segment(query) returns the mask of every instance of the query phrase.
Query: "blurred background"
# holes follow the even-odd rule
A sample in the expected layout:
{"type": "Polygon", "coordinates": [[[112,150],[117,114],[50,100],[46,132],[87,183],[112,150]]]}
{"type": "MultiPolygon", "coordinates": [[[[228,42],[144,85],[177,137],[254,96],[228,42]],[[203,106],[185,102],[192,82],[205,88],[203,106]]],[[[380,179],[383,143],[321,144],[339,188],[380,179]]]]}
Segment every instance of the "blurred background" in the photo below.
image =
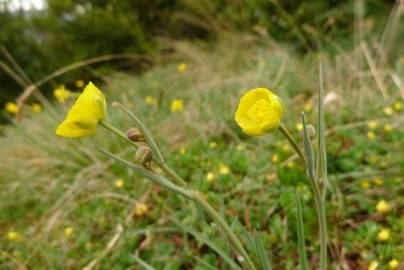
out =
{"type": "MultiPolygon", "coordinates": [[[[238,261],[227,242],[200,210],[102,155],[94,147],[95,143],[128,160],[133,160],[134,152],[125,143],[99,127],[95,135],[78,141],[58,137],[53,133],[86,83],[91,80],[105,93],[108,103],[119,100],[144,121],[160,146],[168,162],[188,183],[190,187],[203,193],[211,204],[223,214],[257,261],[250,239],[257,235],[262,241],[275,270],[299,269],[296,229],[296,189],[301,193],[309,263],[315,270],[318,265],[318,230],[310,187],[304,169],[283,137],[277,132],[258,138],[247,137],[234,123],[234,113],[241,95],[251,88],[267,87],[279,95],[286,105],[283,123],[301,144],[301,113],[303,109],[310,123],[316,126],[318,94],[318,63],[324,63],[325,105],[329,184],[326,207],[329,224],[329,252],[330,270],[368,270],[403,269],[404,247],[404,147],[403,110],[404,88],[404,0],[316,0],[308,1],[284,0],[0,0],[0,269],[143,269],[134,256],[141,258],[157,269],[235,269],[227,261],[238,261]],[[217,251],[228,255],[226,261],[217,251]]],[[[134,124],[125,114],[108,106],[108,121],[124,132],[134,124]]]]}

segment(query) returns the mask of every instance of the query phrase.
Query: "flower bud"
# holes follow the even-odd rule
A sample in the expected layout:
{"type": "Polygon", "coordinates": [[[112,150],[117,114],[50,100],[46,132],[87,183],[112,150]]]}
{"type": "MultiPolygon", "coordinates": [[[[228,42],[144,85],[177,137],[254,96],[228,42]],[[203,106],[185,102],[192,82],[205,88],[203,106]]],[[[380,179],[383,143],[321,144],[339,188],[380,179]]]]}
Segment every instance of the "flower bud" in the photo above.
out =
{"type": "MultiPolygon", "coordinates": [[[[316,134],[315,128],[311,125],[310,124],[306,126],[310,139],[311,139],[315,138],[316,134]]],[[[301,136],[304,136],[304,130],[303,128],[300,132],[301,136]]]]}
{"type": "Polygon", "coordinates": [[[152,152],[150,148],[146,146],[140,146],[137,150],[135,154],[135,160],[139,162],[147,168],[149,168],[152,160],[153,156],[152,152]]]}
{"type": "Polygon", "coordinates": [[[130,128],[127,132],[127,137],[130,141],[137,142],[144,142],[145,140],[142,133],[136,128],[130,128]]]}

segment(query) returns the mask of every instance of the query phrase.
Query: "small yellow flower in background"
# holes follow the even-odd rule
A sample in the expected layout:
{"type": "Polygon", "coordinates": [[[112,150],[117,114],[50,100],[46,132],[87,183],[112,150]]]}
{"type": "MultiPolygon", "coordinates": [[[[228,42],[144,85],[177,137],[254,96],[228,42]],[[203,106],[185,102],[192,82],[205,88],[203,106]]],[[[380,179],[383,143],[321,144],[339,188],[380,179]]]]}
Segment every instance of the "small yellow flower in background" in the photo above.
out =
{"type": "Polygon", "coordinates": [[[206,181],[209,182],[213,182],[211,181],[215,180],[216,177],[214,173],[213,172],[209,172],[206,176],[206,181]]]}
{"type": "Polygon", "coordinates": [[[370,186],[370,184],[368,180],[362,180],[360,184],[360,186],[364,189],[368,189],[370,186]]]}
{"type": "Polygon", "coordinates": [[[386,213],[390,211],[391,210],[391,206],[390,205],[387,201],[383,200],[381,200],[377,203],[376,207],[376,211],[380,213],[386,213]]]}
{"type": "Polygon", "coordinates": [[[119,179],[115,180],[115,187],[118,188],[122,188],[124,185],[124,180],[122,179],[119,179]]]}
{"type": "Polygon", "coordinates": [[[302,123],[297,123],[296,126],[297,131],[301,131],[303,128],[304,127],[302,123]]]}
{"type": "Polygon", "coordinates": [[[390,107],[385,107],[383,111],[384,111],[384,113],[388,116],[392,116],[394,112],[392,108],[390,107]]]}
{"type": "Polygon", "coordinates": [[[245,146],[243,144],[239,144],[236,146],[236,150],[240,152],[244,150],[245,150],[245,146]]]}
{"type": "Polygon", "coordinates": [[[376,270],[378,268],[379,264],[379,262],[377,261],[372,261],[369,266],[368,269],[369,270],[376,270]]]}
{"type": "Polygon", "coordinates": [[[230,173],[230,168],[226,165],[222,163],[219,166],[219,170],[218,168],[219,174],[223,175],[226,175],[230,173]]]}
{"type": "Polygon", "coordinates": [[[53,94],[56,99],[61,103],[63,103],[71,97],[73,93],[67,89],[66,89],[64,85],[61,85],[54,89],[53,94]]]}
{"type": "Polygon", "coordinates": [[[76,80],[75,83],[74,83],[77,88],[83,88],[85,84],[84,80],[80,79],[78,80],[76,80]]]}
{"type": "Polygon", "coordinates": [[[313,104],[309,102],[304,105],[304,110],[308,112],[312,111],[313,107],[313,104]]]}
{"type": "Polygon", "coordinates": [[[398,265],[399,265],[399,261],[397,259],[393,259],[389,261],[388,266],[390,269],[397,269],[398,265]]]}
{"type": "Polygon", "coordinates": [[[181,72],[185,72],[187,68],[187,64],[185,63],[180,63],[177,68],[178,71],[181,72]]]}
{"type": "Polygon", "coordinates": [[[143,216],[147,213],[148,209],[148,208],[147,204],[143,203],[136,203],[135,210],[135,215],[139,217],[143,216]]]}
{"type": "Polygon", "coordinates": [[[372,131],[368,131],[367,133],[367,137],[371,140],[374,140],[376,138],[376,134],[372,131]]]}
{"type": "Polygon", "coordinates": [[[74,229],[71,227],[66,227],[64,230],[64,234],[66,238],[67,236],[67,238],[71,236],[73,233],[74,229]]]}
{"type": "Polygon", "coordinates": [[[283,112],[283,104],[280,98],[274,94],[269,90],[265,88],[258,88],[250,90],[244,94],[240,100],[235,116],[235,120],[245,133],[252,136],[260,136],[275,130],[279,127],[283,112]]]}
{"type": "Polygon", "coordinates": [[[85,137],[91,135],[95,133],[98,122],[104,118],[106,113],[106,102],[105,97],[101,91],[93,84],[90,81],[82,93],[70,109],[65,120],[59,125],[55,133],[60,136],[76,138],[81,137],[85,137]]]}
{"type": "Polygon", "coordinates": [[[385,133],[391,133],[393,129],[393,128],[391,124],[388,124],[384,125],[383,129],[385,133]]]}
{"type": "Polygon", "coordinates": [[[7,234],[7,239],[11,241],[16,241],[21,239],[21,237],[18,232],[13,231],[9,231],[7,234]]]}
{"type": "Polygon", "coordinates": [[[31,107],[33,111],[38,113],[42,111],[42,106],[38,103],[33,103],[31,106],[31,107]]]}
{"type": "Polygon", "coordinates": [[[171,103],[171,111],[174,112],[179,112],[183,110],[184,108],[184,104],[183,100],[179,99],[174,99],[171,103]]]}
{"type": "Polygon", "coordinates": [[[18,111],[18,107],[16,103],[11,102],[7,102],[5,105],[5,107],[4,107],[7,112],[12,114],[16,114],[18,111]]]}
{"type": "Polygon", "coordinates": [[[187,150],[185,147],[181,147],[179,150],[179,153],[182,155],[186,154],[187,150]]]}
{"type": "Polygon", "coordinates": [[[295,166],[295,162],[293,161],[291,161],[287,163],[286,166],[291,169],[292,168],[296,167],[295,166]]]}
{"type": "Polygon", "coordinates": [[[388,229],[383,229],[378,233],[377,238],[378,240],[384,242],[382,241],[387,241],[390,237],[390,230],[388,229]]]}
{"type": "Polygon", "coordinates": [[[272,155],[271,159],[273,163],[278,163],[279,161],[279,156],[277,154],[273,154],[275,155],[272,155]]]}
{"type": "Polygon", "coordinates": [[[403,107],[403,104],[400,102],[395,102],[394,105],[394,109],[397,111],[401,111],[403,107]]]}
{"type": "Polygon", "coordinates": [[[217,143],[213,141],[209,143],[208,146],[209,148],[213,149],[217,147],[217,143]]]}
{"type": "Polygon", "coordinates": [[[291,146],[288,144],[283,144],[282,147],[282,151],[286,153],[290,152],[291,150],[291,146]]]}
{"type": "Polygon", "coordinates": [[[378,177],[376,178],[372,181],[376,184],[374,185],[381,186],[384,184],[384,180],[381,178],[378,177]]]}
{"type": "Polygon", "coordinates": [[[266,177],[266,179],[270,182],[272,182],[276,180],[278,176],[276,173],[270,173],[272,174],[268,174],[266,177]]]}
{"type": "Polygon", "coordinates": [[[155,106],[157,103],[156,99],[152,96],[149,95],[145,97],[145,100],[146,104],[150,105],[151,106],[155,106]]]}
{"type": "Polygon", "coordinates": [[[374,120],[370,120],[372,121],[368,121],[367,124],[368,128],[371,129],[376,129],[378,126],[378,122],[374,120]]]}

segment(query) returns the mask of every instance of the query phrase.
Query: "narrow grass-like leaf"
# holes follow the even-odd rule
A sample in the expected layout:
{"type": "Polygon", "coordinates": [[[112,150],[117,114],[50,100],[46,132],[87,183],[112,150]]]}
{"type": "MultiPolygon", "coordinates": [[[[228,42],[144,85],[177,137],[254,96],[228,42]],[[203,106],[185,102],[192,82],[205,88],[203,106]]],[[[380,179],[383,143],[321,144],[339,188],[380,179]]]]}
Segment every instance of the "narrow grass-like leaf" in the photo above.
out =
{"type": "Polygon", "coordinates": [[[302,209],[300,198],[298,191],[296,191],[296,195],[297,215],[297,227],[298,245],[299,257],[300,265],[302,270],[309,270],[309,267],[307,257],[306,249],[305,245],[304,226],[303,220],[302,209]]]}
{"type": "Polygon", "coordinates": [[[132,255],[132,258],[141,266],[146,270],[157,270],[157,269],[153,267],[141,259],[136,255],[132,255]]]}
{"type": "Polygon", "coordinates": [[[315,177],[315,163],[313,149],[310,137],[307,128],[304,112],[301,112],[301,116],[303,125],[303,135],[304,147],[306,159],[306,171],[309,178],[313,181],[314,181],[315,177]]]}
{"type": "Polygon", "coordinates": [[[256,251],[257,255],[261,268],[261,269],[266,270],[272,270],[272,267],[269,259],[266,252],[263,244],[257,231],[255,231],[255,236],[254,238],[256,251]]]}
{"type": "Polygon", "coordinates": [[[319,91],[318,114],[318,162],[317,166],[318,174],[317,176],[318,180],[321,180],[323,186],[322,191],[323,199],[326,195],[327,185],[327,162],[326,157],[325,134],[324,108],[323,99],[324,101],[324,80],[323,65],[320,61],[319,70],[319,91]]]}
{"type": "Polygon", "coordinates": [[[185,231],[192,235],[199,241],[207,245],[208,246],[214,251],[233,269],[241,269],[235,261],[219,246],[214,242],[207,238],[203,235],[195,230],[181,223],[181,222],[174,218],[170,219],[179,227],[185,231]]]}
{"type": "Polygon", "coordinates": [[[219,269],[213,266],[202,259],[196,256],[193,256],[193,258],[205,267],[206,267],[207,270],[219,270],[219,269]]]}

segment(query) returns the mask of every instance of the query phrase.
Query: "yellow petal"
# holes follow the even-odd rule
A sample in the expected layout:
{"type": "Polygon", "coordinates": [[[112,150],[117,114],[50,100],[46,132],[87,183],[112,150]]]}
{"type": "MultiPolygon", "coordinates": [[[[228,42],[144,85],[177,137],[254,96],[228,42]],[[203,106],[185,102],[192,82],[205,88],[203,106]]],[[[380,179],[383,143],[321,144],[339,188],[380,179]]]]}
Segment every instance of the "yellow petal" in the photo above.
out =
{"type": "Polygon", "coordinates": [[[97,121],[93,120],[86,121],[82,120],[81,122],[72,122],[65,120],[65,121],[61,123],[58,127],[56,131],[56,134],[60,136],[72,138],[76,138],[85,137],[93,134],[96,130],[97,125],[97,121]]]}

